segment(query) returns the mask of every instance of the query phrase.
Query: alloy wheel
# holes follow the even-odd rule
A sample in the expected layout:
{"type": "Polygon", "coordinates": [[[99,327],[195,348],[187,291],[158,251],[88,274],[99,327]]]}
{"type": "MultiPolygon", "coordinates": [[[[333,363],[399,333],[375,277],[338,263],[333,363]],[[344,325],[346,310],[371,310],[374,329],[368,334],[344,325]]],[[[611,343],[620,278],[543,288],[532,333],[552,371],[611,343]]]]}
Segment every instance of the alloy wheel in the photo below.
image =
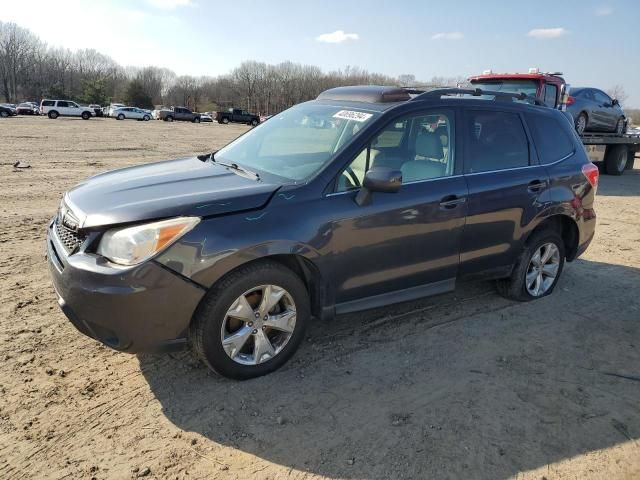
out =
{"type": "Polygon", "coordinates": [[[527,291],[531,296],[536,297],[544,295],[553,285],[558,274],[560,263],[560,252],[557,246],[553,243],[545,243],[537,249],[530,261],[525,279],[525,284],[527,291]]]}
{"type": "Polygon", "coordinates": [[[578,118],[576,124],[576,129],[579,134],[583,134],[586,129],[587,120],[585,116],[582,113],[578,118]]]}
{"type": "Polygon", "coordinates": [[[247,365],[257,365],[265,362],[275,357],[282,351],[293,335],[296,322],[296,307],[291,294],[281,287],[274,285],[262,285],[247,291],[236,299],[226,313],[221,328],[221,340],[224,351],[231,359],[240,364],[247,365]]]}

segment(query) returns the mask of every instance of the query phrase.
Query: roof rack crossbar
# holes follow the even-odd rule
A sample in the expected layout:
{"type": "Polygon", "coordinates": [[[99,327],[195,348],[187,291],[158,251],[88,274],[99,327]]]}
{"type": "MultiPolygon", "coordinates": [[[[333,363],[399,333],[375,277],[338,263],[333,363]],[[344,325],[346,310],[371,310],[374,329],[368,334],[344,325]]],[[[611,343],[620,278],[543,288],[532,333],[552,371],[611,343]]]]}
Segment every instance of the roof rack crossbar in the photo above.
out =
{"type": "Polygon", "coordinates": [[[528,95],[523,92],[516,93],[514,92],[500,92],[487,90],[483,90],[479,88],[472,89],[466,88],[443,88],[424,92],[419,94],[410,101],[422,100],[429,98],[439,98],[443,96],[465,95],[480,96],[494,96],[496,101],[505,100],[515,101],[518,100],[523,101],[528,100],[537,105],[543,106],[545,104],[535,97],[528,95]]]}

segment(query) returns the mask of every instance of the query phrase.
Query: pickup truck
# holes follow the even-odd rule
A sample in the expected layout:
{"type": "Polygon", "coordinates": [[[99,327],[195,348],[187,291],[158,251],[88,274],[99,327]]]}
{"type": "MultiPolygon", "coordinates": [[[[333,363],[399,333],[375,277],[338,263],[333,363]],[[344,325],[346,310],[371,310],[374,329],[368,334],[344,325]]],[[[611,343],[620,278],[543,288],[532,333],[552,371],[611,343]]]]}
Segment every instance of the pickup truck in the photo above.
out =
{"type": "MultiPolygon", "coordinates": [[[[549,107],[563,111],[572,125],[575,121],[567,111],[567,103],[570,99],[570,87],[559,72],[553,73],[542,73],[536,68],[531,68],[528,73],[494,73],[489,70],[468,79],[472,86],[484,90],[524,93],[535,98],[549,107]]],[[[601,133],[588,133],[584,132],[579,135],[591,161],[600,166],[603,172],[612,175],[621,175],[626,171],[634,168],[636,152],[640,152],[640,135],[635,134],[601,133]]]]}
{"type": "Polygon", "coordinates": [[[257,126],[260,122],[260,118],[258,115],[252,114],[244,110],[232,108],[225,112],[216,112],[216,121],[221,124],[236,123],[243,123],[248,124],[253,126],[257,126]]]}
{"type": "Polygon", "coordinates": [[[171,107],[171,110],[159,110],[157,117],[158,119],[170,122],[177,121],[189,121],[195,123],[200,123],[200,113],[195,113],[188,109],[184,107],[171,107]]]}

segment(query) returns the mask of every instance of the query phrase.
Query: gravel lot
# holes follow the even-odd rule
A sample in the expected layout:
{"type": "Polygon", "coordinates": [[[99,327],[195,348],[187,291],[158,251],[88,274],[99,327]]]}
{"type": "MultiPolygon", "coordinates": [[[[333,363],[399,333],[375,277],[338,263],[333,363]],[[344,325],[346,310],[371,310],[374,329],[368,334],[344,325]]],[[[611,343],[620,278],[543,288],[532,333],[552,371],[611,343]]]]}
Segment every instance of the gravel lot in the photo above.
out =
{"type": "Polygon", "coordinates": [[[22,117],[0,121],[0,478],[105,479],[149,478],[314,479],[417,478],[640,479],[640,218],[640,169],[618,177],[602,177],[597,203],[598,227],[596,239],[582,259],[568,265],[553,297],[521,305],[498,297],[489,283],[462,284],[455,293],[315,324],[301,350],[283,370],[256,380],[235,383],[212,375],[189,354],[135,356],[116,353],[77,333],[58,308],[44,258],[45,225],[56,209],[63,191],[90,174],[127,165],[210,151],[245,131],[246,127],[179,123],[32,118],[22,117]],[[16,171],[12,166],[18,159],[30,163],[32,168],[16,171]]]}

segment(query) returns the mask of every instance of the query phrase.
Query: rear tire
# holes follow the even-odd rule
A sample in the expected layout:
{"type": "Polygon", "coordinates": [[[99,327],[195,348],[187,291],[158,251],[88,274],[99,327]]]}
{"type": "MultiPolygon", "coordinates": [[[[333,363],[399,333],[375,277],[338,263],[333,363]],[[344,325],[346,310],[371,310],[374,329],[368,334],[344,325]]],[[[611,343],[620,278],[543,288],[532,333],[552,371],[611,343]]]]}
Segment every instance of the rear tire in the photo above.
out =
{"type": "Polygon", "coordinates": [[[625,132],[625,122],[623,117],[620,117],[617,122],[616,125],[615,133],[618,135],[623,135],[625,132]]]}
{"type": "Polygon", "coordinates": [[[575,121],[575,126],[576,132],[580,135],[584,134],[587,129],[588,123],[588,117],[586,113],[582,112],[578,115],[578,116],[575,121]]]}
{"type": "Polygon", "coordinates": [[[225,117],[225,118],[222,119],[222,123],[226,125],[227,124],[229,123],[229,119],[225,117]]]}
{"type": "Polygon", "coordinates": [[[118,120],[123,120],[125,119],[125,115],[123,114],[117,114],[119,115],[115,118],[118,120]]]}
{"type": "Polygon", "coordinates": [[[5,111],[1,111],[3,112],[0,112],[0,117],[4,118],[8,118],[9,117],[9,113],[5,111]]]}
{"type": "Polygon", "coordinates": [[[172,122],[174,121],[174,118],[171,116],[167,116],[165,119],[165,121],[172,122]]]}
{"type": "MultiPolygon", "coordinates": [[[[561,275],[565,260],[565,252],[564,243],[558,232],[552,229],[545,229],[534,233],[527,241],[523,251],[518,260],[514,266],[511,276],[505,279],[498,280],[496,285],[498,293],[506,298],[518,301],[529,301],[539,299],[552,293],[561,275]],[[533,295],[528,288],[528,280],[532,275],[535,279],[534,271],[537,267],[534,264],[533,256],[541,251],[545,252],[544,245],[554,245],[558,252],[558,258],[555,264],[556,273],[551,282],[537,295],[533,295]]],[[[547,282],[548,278],[542,282],[547,282]]]]}
{"type": "MultiPolygon", "coordinates": [[[[295,352],[304,338],[304,334],[311,317],[310,303],[308,293],[302,280],[292,271],[278,263],[270,261],[265,261],[242,267],[229,275],[211,289],[204,298],[196,311],[189,333],[189,339],[192,350],[208,367],[223,376],[236,379],[249,379],[267,374],[281,367],[295,352]],[[291,335],[282,348],[271,357],[259,363],[243,364],[238,361],[238,353],[234,353],[236,359],[232,358],[223,347],[222,337],[231,307],[245,293],[264,285],[280,286],[293,301],[295,309],[295,322],[291,335]]],[[[258,327],[254,331],[257,335],[238,347],[238,351],[248,346],[265,330],[258,327]]],[[[244,327],[253,328],[252,323],[241,323],[241,327],[233,332],[238,331],[244,327]]]]}
{"type": "Polygon", "coordinates": [[[48,113],[48,118],[53,119],[57,119],[59,115],[57,111],[51,111],[49,112],[48,113]]]}
{"type": "Polygon", "coordinates": [[[607,174],[612,175],[619,176],[623,174],[630,155],[626,145],[616,145],[608,147],[605,157],[605,170],[607,174]]]}

